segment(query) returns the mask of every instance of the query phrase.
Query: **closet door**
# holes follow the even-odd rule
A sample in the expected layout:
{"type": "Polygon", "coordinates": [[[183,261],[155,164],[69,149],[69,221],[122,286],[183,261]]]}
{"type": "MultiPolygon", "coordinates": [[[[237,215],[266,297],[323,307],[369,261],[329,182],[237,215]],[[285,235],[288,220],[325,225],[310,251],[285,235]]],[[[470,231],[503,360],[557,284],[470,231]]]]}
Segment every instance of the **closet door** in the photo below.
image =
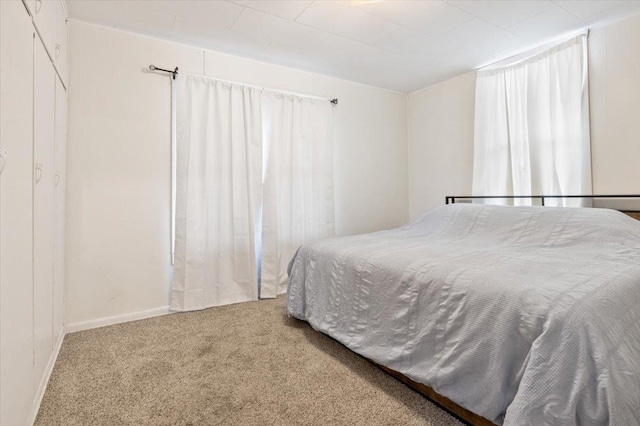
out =
{"type": "Polygon", "coordinates": [[[34,379],[33,370],[33,298],[32,241],[32,197],[33,133],[32,128],[33,106],[33,60],[34,30],[29,16],[22,2],[18,0],[8,1],[0,0],[0,147],[2,154],[0,163],[0,264],[0,425],[25,425],[35,393],[31,385],[34,379]]]}
{"type": "Polygon", "coordinates": [[[34,314],[35,388],[39,386],[53,347],[53,288],[54,188],[55,91],[55,71],[43,46],[36,36],[34,62],[34,169],[33,244],[34,296],[33,300],[34,314]]]}
{"type": "Polygon", "coordinates": [[[54,155],[55,159],[54,192],[54,262],[53,325],[53,338],[55,343],[60,337],[62,332],[64,317],[64,309],[65,251],[65,242],[64,238],[65,228],[66,150],[67,128],[67,94],[59,78],[56,78],[55,95],[55,150],[54,155]]]}
{"type": "Polygon", "coordinates": [[[65,13],[61,2],[55,2],[58,3],[58,7],[56,11],[56,31],[53,50],[54,63],[60,77],[65,87],[68,87],[68,30],[65,13]]]}
{"type": "Polygon", "coordinates": [[[33,21],[47,52],[54,63],[62,79],[66,84],[67,72],[67,33],[66,18],[61,0],[35,0],[34,6],[33,21]]]}
{"type": "Polygon", "coordinates": [[[56,22],[58,18],[58,8],[61,6],[59,0],[34,0],[33,22],[39,34],[46,49],[53,59],[57,35],[56,22]]]}

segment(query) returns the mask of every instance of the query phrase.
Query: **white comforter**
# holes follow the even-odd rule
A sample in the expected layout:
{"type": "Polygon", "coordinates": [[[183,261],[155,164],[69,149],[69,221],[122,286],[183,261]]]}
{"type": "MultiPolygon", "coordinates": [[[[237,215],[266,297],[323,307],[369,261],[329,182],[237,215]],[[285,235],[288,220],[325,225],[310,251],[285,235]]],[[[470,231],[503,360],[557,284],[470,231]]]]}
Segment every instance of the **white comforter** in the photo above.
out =
{"type": "Polygon", "coordinates": [[[291,264],[287,310],[290,315],[303,320],[362,355],[429,386],[460,405],[495,422],[511,425],[592,424],[632,425],[640,422],[640,223],[616,211],[599,209],[480,206],[457,204],[435,209],[414,223],[394,230],[314,242],[302,246],[291,264]]]}

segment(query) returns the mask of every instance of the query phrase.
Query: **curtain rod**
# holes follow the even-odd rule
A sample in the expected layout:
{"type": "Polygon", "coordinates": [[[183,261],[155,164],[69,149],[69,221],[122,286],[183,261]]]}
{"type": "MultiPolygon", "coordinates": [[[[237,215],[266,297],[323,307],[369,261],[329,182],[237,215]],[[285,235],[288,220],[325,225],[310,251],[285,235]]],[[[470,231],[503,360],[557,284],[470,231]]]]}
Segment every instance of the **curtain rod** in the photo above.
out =
{"type": "MultiPolygon", "coordinates": [[[[164,72],[172,74],[172,78],[175,80],[178,73],[178,66],[172,71],[167,69],[159,68],[152,64],[148,67],[150,71],[157,71],[164,72]]],[[[281,92],[296,95],[301,95],[307,97],[315,97],[308,95],[304,94],[300,94],[292,92],[281,91],[281,92]]],[[[338,98],[330,99],[328,100],[334,105],[338,105],[338,98]]],[[[256,87],[258,86],[253,86],[241,83],[237,84],[242,84],[246,86],[256,87]]],[[[227,80],[215,79],[221,81],[225,81],[227,80]]],[[[233,83],[233,82],[227,81],[233,83]]],[[[322,99],[324,98],[319,98],[322,99]]]]}
{"type": "Polygon", "coordinates": [[[561,37],[554,40],[532,48],[528,49],[524,52],[516,53],[508,57],[486,64],[480,66],[474,69],[476,71],[487,70],[491,70],[495,68],[501,68],[503,62],[505,67],[511,66],[528,59],[536,55],[572,39],[579,36],[585,36],[589,37],[590,33],[589,28],[575,33],[567,38],[561,37]]]}

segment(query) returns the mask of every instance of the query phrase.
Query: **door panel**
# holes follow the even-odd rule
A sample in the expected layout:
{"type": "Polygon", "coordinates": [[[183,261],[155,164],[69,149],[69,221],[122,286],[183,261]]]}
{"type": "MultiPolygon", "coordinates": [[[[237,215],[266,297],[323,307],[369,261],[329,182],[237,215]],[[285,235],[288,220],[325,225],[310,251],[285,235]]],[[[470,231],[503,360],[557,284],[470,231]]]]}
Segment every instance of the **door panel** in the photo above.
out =
{"type": "Polygon", "coordinates": [[[33,303],[34,309],[35,382],[33,386],[38,387],[53,349],[53,287],[54,183],[55,97],[55,71],[43,46],[38,37],[36,37],[34,63],[34,190],[33,223],[34,237],[33,241],[34,295],[33,303]]]}
{"type": "Polygon", "coordinates": [[[59,5],[57,12],[56,25],[56,37],[54,49],[54,59],[56,68],[64,85],[68,88],[68,30],[65,13],[61,3],[58,1],[59,5]]]}
{"type": "Polygon", "coordinates": [[[32,176],[33,154],[33,58],[34,32],[30,17],[21,1],[0,1],[0,147],[6,153],[3,170],[0,174],[0,406],[0,425],[22,425],[26,423],[34,399],[33,379],[33,332],[32,205],[33,189],[32,176]]]}
{"type": "Polygon", "coordinates": [[[33,21],[44,45],[45,49],[48,53],[62,79],[63,83],[66,84],[68,47],[66,18],[61,0],[35,0],[34,6],[33,21]]]}
{"type": "Polygon", "coordinates": [[[54,325],[53,332],[53,338],[55,343],[62,332],[64,317],[64,293],[65,265],[64,254],[65,242],[64,238],[65,226],[66,151],[67,127],[67,94],[60,80],[56,77],[55,96],[56,105],[55,110],[55,154],[54,197],[54,270],[53,321],[54,325]]]}
{"type": "Polygon", "coordinates": [[[33,14],[33,22],[42,40],[46,50],[53,59],[54,55],[54,49],[57,29],[56,28],[56,20],[58,16],[59,0],[35,0],[33,14]]]}

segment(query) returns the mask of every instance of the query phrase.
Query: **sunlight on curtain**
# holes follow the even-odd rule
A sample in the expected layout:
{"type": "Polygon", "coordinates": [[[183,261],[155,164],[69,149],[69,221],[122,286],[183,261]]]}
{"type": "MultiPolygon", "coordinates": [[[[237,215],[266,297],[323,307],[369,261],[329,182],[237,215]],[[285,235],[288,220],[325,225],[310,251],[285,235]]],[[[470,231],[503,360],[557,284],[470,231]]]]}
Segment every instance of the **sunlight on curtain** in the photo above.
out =
{"type": "MultiPolygon", "coordinates": [[[[581,35],[521,62],[506,67],[479,71],[477,76],[475,113],[473,195],[530,195],[534,194],[557,195],[592,194],[591,173],[587,56],[587,35],[581,35]]],[[[584,205],[580,199],[570,200],[548,200],[546,205],[584,205]]],[[[531,204],[529,199],[514,204],[531,204]]]]}

